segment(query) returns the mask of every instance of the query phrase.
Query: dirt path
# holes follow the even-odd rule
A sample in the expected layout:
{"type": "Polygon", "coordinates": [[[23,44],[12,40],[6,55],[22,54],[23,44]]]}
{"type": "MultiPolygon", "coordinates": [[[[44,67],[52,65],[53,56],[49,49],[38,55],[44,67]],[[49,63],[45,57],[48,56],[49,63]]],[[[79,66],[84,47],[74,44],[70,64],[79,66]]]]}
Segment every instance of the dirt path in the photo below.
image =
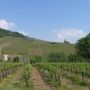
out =
{"type": "Polygon", "coordinates": [[[37,70],[37,69],[33,67],[32,73],[31,77],[32,75],[32,80],[34,81],[35,89],[36,90],[52,90],[49,86],[45,84],[45,83],[40,75],[40,74],[37,70]]]}

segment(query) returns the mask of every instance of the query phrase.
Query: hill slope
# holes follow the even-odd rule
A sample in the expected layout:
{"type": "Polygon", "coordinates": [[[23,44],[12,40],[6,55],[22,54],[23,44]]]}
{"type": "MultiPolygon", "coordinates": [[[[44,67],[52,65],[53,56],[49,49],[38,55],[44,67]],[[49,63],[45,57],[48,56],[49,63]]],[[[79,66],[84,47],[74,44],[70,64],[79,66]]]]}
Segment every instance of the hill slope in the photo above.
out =
{"type": "Polygon", "coordinates": [[[8,30],[2,29],[0,27],[0,38],[2,38],[8,36],[16,37],[25,38],[25,36],[17,32],[13,32],[8,30]]]}
{"type": "Polygon", "coordinates": [[[40,40],[29,38],[28,38],[25,36],[19,33],[15,32],[8,31],[6,30],[0,29],[0,38],[1,36],[0,41],[0,43],[1,45],[5,43],[9,43],[10,44],[6,46],[2,49],[2,53],[11,54],[27,54],[29,52],[30,55],[39,55],[37,54],[42,55],[47,55],[51,53],[52,52],[65,52],[66,54],[70,54],[75,52],[75,50],[74,45],[70,44],[62,43],[56,43],[52,44],[52,43],[40,40]]]}
{"type": "Polygon", "coordinates": [[[62,52],[62,51],[66,53],[66,54],[70,54],[75,52],[74,45],[70,44],[66,44],[62,43],[58,44],[52,44],[48,42],[33,40],[34,41],[31,40],[19,38],[11,37],[3,37],[5,38],[1,38],[0,41],[1,45],[3,43],[9,42],[7,43],[10,43],[10,45],[5,47],[5,49],[4,47],[2,51],[3,53],[14,54],[27,54],[29,48],[30,55],[31,54],[38,54],[36,53],[41,54],[48,54],[52,52],[62,52]]]}

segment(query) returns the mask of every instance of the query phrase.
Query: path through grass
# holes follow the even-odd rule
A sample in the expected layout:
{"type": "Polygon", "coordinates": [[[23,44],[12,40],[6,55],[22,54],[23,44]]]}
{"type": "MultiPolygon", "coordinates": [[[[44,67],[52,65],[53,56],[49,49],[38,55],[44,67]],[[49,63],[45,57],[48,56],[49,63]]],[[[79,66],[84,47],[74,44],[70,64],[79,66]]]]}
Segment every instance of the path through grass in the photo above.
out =
{"type": "Polygon", "coordinates": [[[18,71],[10,75],[6,78],[1,81],[0,82],[0,90],[34,90],[34,87],[32,82],[30,82],[30,85],[32,86],[28,87],[24,86],[23,79],[22,81],[23,72],[23,68],[21,68],[17,70],[18,71]]]}

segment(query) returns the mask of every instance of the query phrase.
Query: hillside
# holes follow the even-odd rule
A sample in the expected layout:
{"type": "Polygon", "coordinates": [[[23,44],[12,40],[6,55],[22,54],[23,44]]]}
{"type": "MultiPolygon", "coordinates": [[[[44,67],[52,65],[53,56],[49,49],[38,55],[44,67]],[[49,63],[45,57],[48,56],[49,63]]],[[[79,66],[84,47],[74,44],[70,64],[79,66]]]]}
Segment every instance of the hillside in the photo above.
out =
{"type": "Polygon", "coordinates": [[[8,30],[2,29],[0,27],[0,38],[2,38],[8,36],[16,37],[25,38],[25,36],[17,32],[13,32],[8,30]]]}
{"type": "Polygon", "coordinates": [[[51,53],[52,52],[65,52],[66,54],[70,54],[75,52],[75,50],[74,45],[65,43],[53,43],[55,44],[45,41],[32,38],[25,38],[27,37],[19,33],[15,32],[8,31],[6,30],[0,29],[0,38],[1,36],[0,41],[0,43],[1,45],[5,43],[9,43],[9,45],[5,46],[2,50],[1,52],[3,53],[10,54],[27,54],[29,52],[30,55],[38,55],[36,54],[43,55],[47,55],[51,53]]]}
{"type": "Polygon", "coordinates": [[[64,43],[56,44],[52,44],[48,42],[33,40],[34,41],[30,40],[21,38],[9,37],[3,37],[5,38],[1,38],[0,41],[1,45],[3,43],[9,42],[7,43],[10,43],[10,45],[6,47],[2,50],[3,53],[16,54],[27,54],[29,48],[29,52],[32,54],[36,54],[34,53],[38,54],[36,53],[45,54],[43,53],[47,54],[51,52],[61,52],[62,51],[66,53],[67,54],[74,53],[75,49],[74,51],[74,45],[70,44],[62,44],[64,43]]]}

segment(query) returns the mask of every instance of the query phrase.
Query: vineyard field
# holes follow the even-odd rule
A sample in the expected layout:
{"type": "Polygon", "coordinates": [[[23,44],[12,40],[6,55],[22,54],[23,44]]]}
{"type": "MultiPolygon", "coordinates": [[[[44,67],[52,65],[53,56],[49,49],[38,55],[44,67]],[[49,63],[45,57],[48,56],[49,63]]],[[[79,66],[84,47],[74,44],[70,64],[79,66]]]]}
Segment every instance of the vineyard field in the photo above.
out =
{"type": "MultiPolygon", "coordinates": [[[[44,63],[40,63],[38,64],[37,64],[34,66],[38,69],[42,76],[49,85],[55,88],[55,90],[56,90],[57,87],[61,88],[62,87],[68,88],[68,86],[68,85],[65,86],[64,84],[64,80],[67,80],[71,82],[72,83],[71,87],[72,85],[76,86],[75,85],[78,87],[78,86],[81,87],[81,88],[81,89],[79,88],[76,90],[82,90],[83,87],[84,89],[85,88],[84,90],[90,90],[90,64],[88,63],[46,63],[42,64],[44,63]],[[86,89],[87,88],[89,89],[86,89]]],[[[72,90],[72,88],[69,88],[69,89],[70,90],[72,90]]],[[[62,89],[57,89],[60,90],[62,89]]],[[[64,90],[69,90],[67,89],[64,90]]]]}

